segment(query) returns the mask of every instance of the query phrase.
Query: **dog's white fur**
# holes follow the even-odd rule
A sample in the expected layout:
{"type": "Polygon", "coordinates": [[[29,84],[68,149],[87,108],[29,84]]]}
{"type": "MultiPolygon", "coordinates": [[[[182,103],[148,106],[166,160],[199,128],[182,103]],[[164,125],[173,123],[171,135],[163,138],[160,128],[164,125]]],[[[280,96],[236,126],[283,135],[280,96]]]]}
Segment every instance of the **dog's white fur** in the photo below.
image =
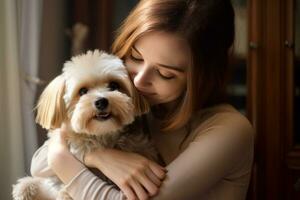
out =
{"type": "MultiPolygon", "coordinates": [[[[37,115],[36,120],[41,126],[49,131],[48,136],[51,137],[51,130],[61,127],[62,123],[66,124],[69,130],[67,140],[70,150],[78,159],[82,161],[84,154],[96,148],[115,148],[127,151],[136,152],[142,154],[152,160],[158,160],[156,152],[147,135],[134,125],[130,125],[136,117],[148,112],[149,108],[146,102],[137,92],[131,81],[121,60],[115,56],[106,53],[101,51],[96,50],[94,51],[89,51],[85,54],[74,57],[69,61],[65,63],[62,74],[57,77],[46,87],[39,100],[37,107],[37,115]],[[97,107],[96,104],[101,97],[107,99],[107,104],[97,107]]],[[[17,184],[13,186],[13,199],[18,200],[49,199],[71,199],[63,189],[63,185],[57,177],[46,178],[30,177],[26,177],[18,180],[17,184]]],[[[98,176],[110,182],[103,174],[99,173],[98,176]]]]}

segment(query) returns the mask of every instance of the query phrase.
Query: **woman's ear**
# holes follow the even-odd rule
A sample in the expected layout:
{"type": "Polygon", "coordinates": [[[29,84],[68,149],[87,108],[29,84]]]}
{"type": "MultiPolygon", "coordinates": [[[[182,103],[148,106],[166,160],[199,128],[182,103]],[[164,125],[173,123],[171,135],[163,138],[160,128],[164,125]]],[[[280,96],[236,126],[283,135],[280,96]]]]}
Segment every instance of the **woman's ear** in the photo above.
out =
{"type": "Polygon", "coordinates": [[[66,117],[66,112],[65,103],[63,98],[65,91],[65,81],[61,74],[48,84],[48,85],[44,90],[39,99],[38,103],[36,107],[37,111],[36,122],[42,126],[44,128],[48,130],[51,129],[59,128],[64,121],[66,117]]]}
{"type": "Polygon", "coordinates": [[[148,113],[150,110],[150,106],[146,99],[141,95],[138,92],[133,85],[133,95],[132,95],[134,107],[135,107],[135,115],[138,116],[148,113]]]}

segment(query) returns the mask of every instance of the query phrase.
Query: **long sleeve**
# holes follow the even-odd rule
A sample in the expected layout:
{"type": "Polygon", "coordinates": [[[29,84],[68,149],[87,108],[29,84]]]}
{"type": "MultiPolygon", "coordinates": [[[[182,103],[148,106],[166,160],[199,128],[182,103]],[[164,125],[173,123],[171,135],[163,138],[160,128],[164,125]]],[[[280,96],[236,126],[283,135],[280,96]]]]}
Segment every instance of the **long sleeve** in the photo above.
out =
{"type": "Polygon", "coordinates": [[[48,177],[55,176],[55,174],[48,165],[47,157],[48,149],[48,141],[46,141],[34,154],[31,163],[31,175],[35,177],[48,177]]]}
{"type": "Polygon", "coordinates": [[[126,199],[125,195],[120,191],[118,190],[113,186],[108,184],[97,177],[87,169],[84,169],[75,176],[65,187],[66,190],[74,200],[83,200],[87,199],[96,200],[121,200],[126,199]]]}
{"type": "Polygon", "coordinates": [[[248,186],[251,168],[253,152],[252,149],[253,143],[252,132],[226,132],[226,127],[217,127],[208,130],[204,133],[200,135],[172,162],[167,166],[168,172],[167,178],[163,183],[159,191],[159,195],[152,199],[158,200],[167,199],[179,200],[182,199],[205,199],[240,200],[245,198],[248,186]],[[235,178],[239,181],[234,181],[235,178]],[[201,198],[205,196],[207,198],[201,198]]]}
{"type": "MultiPolygon", "coordinates": [[[[151,199],[158,200],[206,199],[239,200],[245,199],[246,194],[249,182],[253,153],[253,132],[250,125],[245,124],[245,126],[215,126],[200,132],[182,153],[172,162],[167,167],[168,171],[167,176],[159,190],[158,195],[151,199]]],[[[75,200],[88,199],[92,200],[111,199],[118,199],[123,198],[122,192],[114,189],[110,186],[104,183],[87,170],[83,171],[70,182],[67,187],[67,191],[75,200]]],[[[241,123],[236,118],[234,122],[241,123]]]]}
{"type": "MultiPolygon", "coordinates": [[[[239,200],[245,199],[249,181],[253,156],[253,142],[254,136],[252,128],[247,121],[239,117],[231,117],[226,115],[221,117],[226,119],[226,123],[216,123],[198,131],[196,135],[183,151],[166,167],[168,171],[167,175],[160,188],[158,195],[151,199],[158,200],[206,199],[239,200]]],[[[106,183],[97,177],[88,170],[84,169],[73,178],[66,186],[66,190],[74,200],[82,200],[86,199],[93,200],[100,200],[104,199],[117,200],[125,198],[124,194],[106,183]]],[[[34,156],[33,162],[37,162],[31,166],[42,171],[37,174],[51,174],[45,163],[41,163],[47,155],[45,147],[41,147],[34,156]]]]}
{"type": "MultiPolygon", "coordinates": [[[[66,190],[74,200],[83,200],[87,199],[108,200],[106,199],[118,200],[125,199],[125,195],[121,192],[112,186],[103,181],[96,176],[86,168],[84,168],[65,186],[66,190]]],[[[47,157],[48,151],[48,140],[34,153],[31,164],[31,172],[32,176],[37,177],[48,178],[46,177],[56,176],[55,174],[48,165],[47,157]]]]}

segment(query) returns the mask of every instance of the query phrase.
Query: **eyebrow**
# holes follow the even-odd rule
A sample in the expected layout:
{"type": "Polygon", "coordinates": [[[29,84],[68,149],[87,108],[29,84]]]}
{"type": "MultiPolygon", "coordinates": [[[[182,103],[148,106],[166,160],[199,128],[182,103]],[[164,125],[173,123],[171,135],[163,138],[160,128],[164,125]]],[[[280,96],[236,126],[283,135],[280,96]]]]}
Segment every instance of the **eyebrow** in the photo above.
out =
{"type": "MultiPolygon", "coordinates": [[[[166,65],[157,63],[155,64],[161,67],[166,68],[173,70],[175,70],[181,72],[185,72],[185,70],[180,67],[176,66],[174,66],[166,65]]],[[[132,49],[133,49],[139,54],[141,55],[141,53],[137,50],[135,46],[133,44],[132,49]]]]}

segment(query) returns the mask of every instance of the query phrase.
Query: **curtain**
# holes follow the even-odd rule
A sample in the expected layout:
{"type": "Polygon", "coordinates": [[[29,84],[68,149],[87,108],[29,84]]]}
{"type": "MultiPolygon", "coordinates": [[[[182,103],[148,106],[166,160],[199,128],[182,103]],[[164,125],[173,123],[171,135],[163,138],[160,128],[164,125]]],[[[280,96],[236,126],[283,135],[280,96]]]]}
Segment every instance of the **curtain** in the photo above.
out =
{"type": "Polygon", "coordinates": [[[40,35],[41,29],[41,11],[43,1],[39,0],[23,0],[21,4],[20,23],[19,39],[20,45],[19,49],[20,55],[20,59],[21,79],[22,112],[23,136],[23,142],[25,146],[24,150],[25,162],[25,169],[28,174],[29,172],[30,162],[33,154],[37,147],[37,136],[33,110],[35,102],[36,92],[38,85],[43,84],[42,81],[37,78],[39,66],[40,35]]]}
{"type": "Polygon", "coordinates": [[[11,199],[11,185],[16,182],[17,178],[21,177],[29,173],[29,166],[33,152],[37,147],[36,131],[33,114],[34,100],[36,88],[36,77],[38,66],[38,60],[40,23],[40,14],[42,1],[38,0],[2,0],[0,3],[0,25],[1,29],[0,34],[0,87],[1,91],[0,106],[0,156],[1,160],[0,171],[1,175],[0,182],[1,186],[0,199],[11,199]]]}

